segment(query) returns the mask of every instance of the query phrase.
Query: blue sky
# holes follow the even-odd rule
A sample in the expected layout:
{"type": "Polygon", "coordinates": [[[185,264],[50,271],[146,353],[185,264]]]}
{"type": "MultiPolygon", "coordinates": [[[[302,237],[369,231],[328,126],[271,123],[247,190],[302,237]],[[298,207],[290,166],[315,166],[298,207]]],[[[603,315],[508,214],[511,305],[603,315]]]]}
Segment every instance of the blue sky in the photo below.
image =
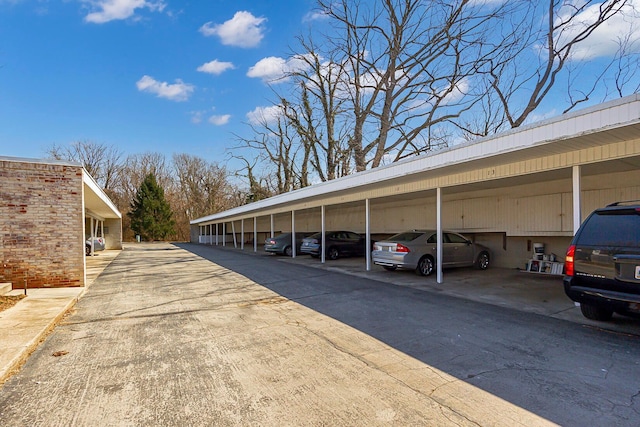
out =
{"type": "MultiPolygon", "coordinates": [[[[65,146],[75,141],[89,141],[115,147],[125,155],[159,151],[169,158],[174,153],[187,153],[224,164],[230,159],[228,149],[238,144],[235,135],[251,136],[251,131],[246,124],[254,113],[271,105],[274,95],[265,82],[281,74],[284,68],[295,68],[295,61],[288,60],[297,35],[324,24],[314,14],[315,0],[200,0],[196,1],[158,0],[0,0],[0,156],[40,158],[52,145],[65,146]]],[[[586,50],[577,55],[588,66],[607,59],[614,51],[616,37],[632,26],[637,37],[639,18],[612,19],[585,44],[586,50]]],[[[550,97],[532,117],[538,119],[558,115],[557,98],[550,97]]],[[[489,4],[505,0],[476,0],[489,4]]],[[[632,4],[640,10],[640,0],[631,0],[632,4]]],[[[230,163],[232,171],[242,165],[230,163]]]]}
{"type": "Polygon", "coordinates": [[[234,134],[246,133],[247,114],[261,106],[267,106],[272,93],[262,80],[279,60],[287,57],[296,35],[314,22],[310,15],[315,4],[314,0],[234,0],[163,1],[151,0],[0,0],[0,155],[39,158],[51,144],[65,145],[78,140],[86,140],[117,147],[126,155],[146,152],[187,153],[224,163],[227,148],[236,144],[234,134]]]}

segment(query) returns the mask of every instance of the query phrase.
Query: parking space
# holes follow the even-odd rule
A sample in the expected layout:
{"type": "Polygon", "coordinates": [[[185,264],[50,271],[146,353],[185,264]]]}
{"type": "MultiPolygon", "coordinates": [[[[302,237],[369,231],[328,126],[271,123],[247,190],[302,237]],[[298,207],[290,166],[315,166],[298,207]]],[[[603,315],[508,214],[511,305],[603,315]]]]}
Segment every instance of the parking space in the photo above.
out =
{"type": "Polygon", "coordinates": [[[610,322],[592,321],[583,317],[579,309],[565,294],[561,276],[543,275],[531,273],[522,270],[491,267],[483,271],[470,268],[448,269],[444,271],[444,283],[438,284],[434,274],[427,277],[419,276],[412,271],[406,270],[386,271],[381,267],[373,265],[370,271],[366,271],[365,260],[361,257],[340,258],[333,261],[327,260],[324,264],[318,259],[303,255],[293,258],[271,254],[264,251],[262,247],[258,245],[258,251],[254,253],[252,245],[245,246],[244,252],[230,245],[218,248],[241,252],[251,256],[270,257],[275,262],[292,263],[320,269],[338,271],[343,273],[366,278],[390,285],[415,288],[427,292],[441,293],[456,297],[537,314],[581,324],[587,327],[631,334],[640,336],[640,320],[616,315],[610,322]]]}

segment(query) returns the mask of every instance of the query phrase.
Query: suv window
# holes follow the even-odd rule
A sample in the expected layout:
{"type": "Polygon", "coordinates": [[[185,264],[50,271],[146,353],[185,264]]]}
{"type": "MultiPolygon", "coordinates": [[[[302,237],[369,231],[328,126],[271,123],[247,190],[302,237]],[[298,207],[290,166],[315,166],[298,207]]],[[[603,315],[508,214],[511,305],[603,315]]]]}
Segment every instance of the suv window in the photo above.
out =
{"type": "Polygon", "coordinates": [[[579,237],[579,241],[581,245],[590,246],[610,246],[633,247],[640,247],[640,214],[634,210],[625,209],[621,210],[597,212],[591,216],[588,222],[584,227],[579,237]]]}

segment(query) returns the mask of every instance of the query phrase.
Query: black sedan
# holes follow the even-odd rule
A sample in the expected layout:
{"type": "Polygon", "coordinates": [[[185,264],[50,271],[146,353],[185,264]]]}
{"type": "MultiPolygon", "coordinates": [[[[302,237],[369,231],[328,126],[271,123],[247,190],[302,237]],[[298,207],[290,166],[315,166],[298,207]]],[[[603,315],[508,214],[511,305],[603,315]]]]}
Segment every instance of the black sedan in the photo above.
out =
{"type": "MultiPolygon", "coordinates": [[[[330,231],[325,233],[326,238],[325,243],[325,254],[328,259],[334,260],[342,256],[363,256],[365,253],[365,238],[359,234],[349,231],[330,231]]],[[[300,249],[301,253],[307,253],[314,257],[319,257],[322,243],[322,233],[316,233],[302,240],[302,245],[300,249]]]]}

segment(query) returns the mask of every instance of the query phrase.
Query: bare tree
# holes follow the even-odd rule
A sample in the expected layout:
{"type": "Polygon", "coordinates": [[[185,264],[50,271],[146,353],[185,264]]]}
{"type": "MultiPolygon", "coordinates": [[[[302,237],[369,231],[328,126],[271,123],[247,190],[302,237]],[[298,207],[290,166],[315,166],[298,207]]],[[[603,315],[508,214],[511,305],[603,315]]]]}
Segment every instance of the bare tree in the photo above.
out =
{"type": "Polygon", "coordinates": [[[448,1],[388,0],[372,3],[353,0],[331,1],[320,0],[319,4],[333,20],[335,36],[328,36],[333,49],[341,52],[347,65],[345,94],[349,97],[353,128],[350,145],[357,171],[379,166],[386,155],[392,155],[395,160],[423,152],[442,144],[442,135],[448,132],[438,128],[468,112],[485,94],[477,91],[478,85],[471,84],[478,71],[497,51],[497,46],[486,42],[491,37],[493,20],[514,8],[507,2],[490,8],[480,2],[462,1],[452,2],[448,1]]]}
{"type": "Polygon", "coordinates": [[[84,141],[76,141],[65,147],[54,144],[46,150],[46,154],[50,158],[58,160],[67,160],[81,163],[88,172],[104,190],[110,191],[114,190],[115,183],[122,169],[122,152],[115,147],[86,140],[84,141]]]}
{"type": "Polygon", "coordinates": [[[230,200],[230,196],[234,190],[228,180],[229,175],[226,169],[215,163],[210,163],[199,157],[187,154],[173,154],[173,161],[174,172],[177,179],[177,188],[182,204],[182,211],[188,220],[218,212],[234,207],[230,200]]]}
{"type": "MultiPolygon", "coordinates": [[[[283,113],[272,121],[263,118],[256,124],[250,124],[253,136],[247,138],[236,135],[241,144],[237,148],[248,148],[269,166],[264,167],[264,172],[273,175],[273,191],[279,194],[309,185],[309,158],[310,154],[309,145],[302,144],[290,123],[283,113]]],[[[242,158],[242,154],[234,154],[235,158],[242,158]]],[[[246,165],[252,164],[246,159],[242,159],[246,165]]],[[[285,107],[279,106],[283,112],[285,107]]]]}
{"type": "MultiPolygon", "coordinates": [[[[539,106],[557,84],[561,73],[574,57],[575,50],[585,44],[599,27],[616,15],[620,14],[629,1],[625,0],[587,0],[579,2],[569,2],[562,0],[549,0],[542,2],[532,0],[521,3],[519,15],[523,24],[513,25],[508,37],[511,41],[511,48],[492,60],[488,71],[492,87],[501,103],[510,127],[514,128],[521,126],[539,106]],[[536,25],[540,16],[544,16],[543,26],[536,25]]],[[[566,113],[582,102],[587,101],[608,69],[608,65],[594,75],[592,70],[588,76],[580,75],[582,85],[568,88],[569,94],[569,105],[563,108],[566,113]]],[[[574,75],[567,80],[574,83],[579,78],[574,75]]]]}
{"type": "Polygon", "coordinates": [[[261,176],[256,173],[256,166],[259,160],[258,158],[251,161],[241,156],[235,156],[233,157],[243,162],[245,166],[236,171],[236,176],[245,178],[249,184],[249,188],[245,191],[237,190],[235,202],[240,205],[268,198],[276,194],[272,181],[268,176],[261,176]]]}

